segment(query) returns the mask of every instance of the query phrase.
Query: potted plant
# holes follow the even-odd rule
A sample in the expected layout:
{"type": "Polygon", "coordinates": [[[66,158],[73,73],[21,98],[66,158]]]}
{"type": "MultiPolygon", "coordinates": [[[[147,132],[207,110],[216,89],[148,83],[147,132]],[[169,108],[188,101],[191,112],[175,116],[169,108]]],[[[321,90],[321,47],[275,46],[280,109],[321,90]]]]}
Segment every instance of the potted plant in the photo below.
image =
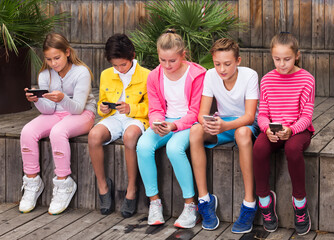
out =
{"type": "Polygon", "coordinates": [[[148,11],[148,17],[144,23],[136,30],[130,34],[131,39],[135,45],[137,58],[141,64],[151,69],[159,64],[158,57],[156,51],[156,42],[159,36],[165,31],[170,28],[175,29],[177,33],[181,35],[185,41],[188,51],[188,59],[198,63],[207,68],[213,67],[211,55],[208,53],[214,41],[222,37],[230,37],[231,30],[236,30],[244,26],[237,17],[233,15],[233,11],[226,2],[213,1],[209,0],[171,0],[169,1],[161,0],[155,1],[148,1],[145,7],[148,11]]]}
{"type": "Polygon", "coordinates": [[[53,16],[48,16],[46,11],[47,7],[55,1],[45,0],[1,0],[0,3],[0,103],[0,114],[16,112],[27,110],[31,107],[30,103],[26,100],[23,89],[26,87],[30,88],[31,84],[31,63],[37,70],[41,65],[41,61],[35,52],[35,48],[40,48],[47,33],[53,30],[55,26],[63,22],[66,18],[66,14],[57,14],[53,16]]]}

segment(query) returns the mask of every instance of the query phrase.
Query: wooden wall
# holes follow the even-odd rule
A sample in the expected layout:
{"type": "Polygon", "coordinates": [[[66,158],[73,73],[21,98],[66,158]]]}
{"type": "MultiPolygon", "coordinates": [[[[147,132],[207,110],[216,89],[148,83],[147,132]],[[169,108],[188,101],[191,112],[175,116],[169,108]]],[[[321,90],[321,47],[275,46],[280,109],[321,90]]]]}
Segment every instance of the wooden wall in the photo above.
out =
{"type": "MultiPolygon", "coordinates": [[[[256,69],[261,77],[272,68],[272,62],[268,50],[271,38],[277,33],[284,31],[291,32],[299,39],[301,51],[304,55],[302,60],[305,64],[305,68],[313,74],[317,81],[317,96],[334,96],[334,35],[330,33],[334,32],[334,0],[234,0],[224,1],[220,2],[228,2],[233,11],[247,26],[246,30],[234,32],[233,36],[241,42],[243,55],[248,59],[243,62],[256,69]]],[[[138,26],[148,14],[144,7],[147,1],[131,0],[62,0],[49,8],[50,14],[67,11],[71,14],[71,19],[60,28],[62,32],[76,49],[81,57],[91,68],[95,77],[93,87],[98,86],[100,72],[110,65],[104,58],[103,51],[104,44],[110,35],[114,33],[129,33],[138,26]]]]}

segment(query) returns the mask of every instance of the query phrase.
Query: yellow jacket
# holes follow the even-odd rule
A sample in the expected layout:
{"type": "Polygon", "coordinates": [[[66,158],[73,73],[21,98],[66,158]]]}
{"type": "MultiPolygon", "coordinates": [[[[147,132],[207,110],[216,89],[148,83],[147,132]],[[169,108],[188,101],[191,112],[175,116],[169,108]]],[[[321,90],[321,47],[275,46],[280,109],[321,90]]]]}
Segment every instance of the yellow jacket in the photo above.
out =
{"type": "MultiPolygon", "coordinates": [[[[126,115],[126,116],[140,120],[143,124],[146,130],[149,126],[148,119],[148,107],[147,84],[147,77],[150,71],[148,69],[144,68],[137,64],[135,71],[130,82],[128,86],[125,90],[125,102],[130,105],[130,113],[126,115]]],[[[122,93],[123,89],[123,84],[118,74],[114,73],[114,68],[112,67],[105,70],[101,73],[100,82],[100,86],[98,106],[98,113],[103,119],[112,115],[117,111],[113,109],[107,114],[102,113],[100,110],[100,104],[104,101],[116,103],[119,99],[122,93]]]]}

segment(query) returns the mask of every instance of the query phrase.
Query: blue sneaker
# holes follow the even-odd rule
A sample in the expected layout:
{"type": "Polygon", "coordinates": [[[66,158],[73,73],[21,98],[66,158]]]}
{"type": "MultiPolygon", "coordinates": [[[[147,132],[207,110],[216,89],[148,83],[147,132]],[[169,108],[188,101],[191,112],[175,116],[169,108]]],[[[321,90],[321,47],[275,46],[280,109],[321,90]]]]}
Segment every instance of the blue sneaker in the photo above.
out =
{"type": "Polygon", "coordinates": [[[214,195],[209,194],[210,200],[209,202],[205,201],[200,201],[198,204],[198,211],[201,215],[203,219],[202,224],[202,228],[206,230],[215,230],[219,225],[219,220],[216,214],[216,210],[218,203],[217,197],[214,195]]]}
{"type": "Polygon", "coordinates": [[[257,211],[257,204],[255,208],[250,208],[246,206],[242,203],[239,217],[235,223],[234,223],[231,231],[234,233],[248,233],[252,231],[253,223],[254,218],[257,211]]]}

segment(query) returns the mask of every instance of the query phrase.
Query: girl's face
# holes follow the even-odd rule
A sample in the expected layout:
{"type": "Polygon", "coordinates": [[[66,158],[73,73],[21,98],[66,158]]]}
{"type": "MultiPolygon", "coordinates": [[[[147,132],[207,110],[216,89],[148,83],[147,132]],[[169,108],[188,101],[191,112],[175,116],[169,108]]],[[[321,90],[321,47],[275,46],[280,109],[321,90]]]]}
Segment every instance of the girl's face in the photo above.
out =
{"type": "Polygon", "coordinates": [[[172,48],[174,49],[165,50],[159,49],[158,51],[159,61],[164,71],[168,74],[174,73],[181,68],[185,56],[185,52],[184,52],[181,54],[176,51],[176,48],[172,48]]]}
{"type": "Polygon", "coordinates": [[[54,48],[49,48],[48,50],[44,51],[44,55],[46,62],[50,68],[54,69],[57,72],[61,75],[62,73],[64,77],[68,70],[68,58],[70,55],[70,50],[68,49],[64,52],[61,50],[54,48]]]}
{"type": "Polygon", "coordinates": [[[274,63],[275,66],[277,71],[281,74],[291,74],[297,71],[298,67],[294,65],[296,60],[299,58],[300,53],[299,50],[297,54],[295,54],[289,45],[282,45],[278,44],[273,47],[271,52],[274,63]]]}
{"type": "Polygon", "coordinates": [[[219,75],[224,81],[235,80],[237,75],[236,76],[237,70],[237,66],[239,66],[241,61],[241,58],[239,57],[236,59],[233,51],[231,50],[229,51],[216,51],[212,56],[213,61],[215,69],[219,75]]]}
{"type": "Polygon", "coordinates": [[[117,59],[111,59],[110,62],[114,68],[118,71],[123,74],[127,73],[131,68],[132,66],[132,59],[131,61],[127,59],[119,58],[115,58],[117,59]]]}

